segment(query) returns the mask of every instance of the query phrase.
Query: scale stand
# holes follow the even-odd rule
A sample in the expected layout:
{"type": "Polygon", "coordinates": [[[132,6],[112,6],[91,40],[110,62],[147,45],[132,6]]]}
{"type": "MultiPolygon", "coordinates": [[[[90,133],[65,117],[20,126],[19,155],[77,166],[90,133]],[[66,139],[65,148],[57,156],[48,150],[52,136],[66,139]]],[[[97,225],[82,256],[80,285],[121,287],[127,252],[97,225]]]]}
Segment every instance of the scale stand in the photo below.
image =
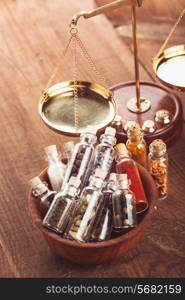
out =
{"type": "MultiPolygon", "coordinates": [[[[136,7],[140,7],[144,0],[118,0],[111,3],[90,11],[88,12],[78,12],[73,18],[71,24],[76,26],[80,17],[84,17],[86,19],[100,14],[112,9],[128,5],[131,6],[132,12],[132,24],[133,38],[134,52],[135,74],[135,81],[133,82],[120,83],[110,88],[111,91],[113,91],[117,106],[117,114],[122,118],[123,128],[125,128],[128,121],[133,121],[138,122],[143,131],[146,142],[149,143],[154,139],[160,138],[164,140],[168,146],[172,145],[175,141],[181,135],[183,122],[182,107],[180,99],[173,93],[168,90],[168,88],[149,82],[140,82],[139,71],[138,49],[137,44],[137,28],[136,7]]],[[[117,133],[117,138],[118,142],[126,142],[127,139],[126,130],[124,129],[117,133]]],[[[171,87],[173,86],[168,84],[161,80],[162,83],[171,87]]]]}

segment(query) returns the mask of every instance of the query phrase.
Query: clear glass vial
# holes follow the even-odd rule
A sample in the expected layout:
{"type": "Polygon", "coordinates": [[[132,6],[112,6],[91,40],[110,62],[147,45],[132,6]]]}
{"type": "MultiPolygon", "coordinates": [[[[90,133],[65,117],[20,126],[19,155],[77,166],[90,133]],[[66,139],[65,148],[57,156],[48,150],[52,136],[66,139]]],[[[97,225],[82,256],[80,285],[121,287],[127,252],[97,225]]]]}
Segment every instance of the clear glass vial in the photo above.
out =
{"type": "Polygon", "coordinates": [[[168,157],[166,145],[161,139],[156,139],[150,144],[149,148],[148,161],[148,165],[149,171],[152,176],[153,177],[158,191],[159,199],[164,199],[167,197],[168,193],[168,157]]]}
{"type": "Polygon", "coordinates": [[[58,193],[55,197],[55,198],[52,203],[43,221],[43,225],[48,228],[58,233],[62,234],[64,231],[70,219],[72,214],[74,213],[75,209],[78,204],[78,199],[79,187],[81,182],[80,179],[79,179],[75,177],[71,177],[65,192],[64,194],[58,193]]]}
{"type": "Polygon", "coordinates": [[[91,167],[92,160],[92,156],[94,151],[94,145],[97,141],[96,132],[92,127],[88,128],[88,132],[81,134],[80,138],[80,142],[75,145],[72,155],[67,165],[67,167],[62,187],[62,190],[65,190],[65,188],[71,176],[73,176],[78,177],[81,181],[81,188],[82,188],[86,180],[88,173],[89,175],[89,170],[91,167]]]}
{"type": "Polygon", "coordinates": [[[44,211],[45,212],[49,209],[50,205],[53,200],[54,196],[55,198],[56,193],[55,191],[51,191],[48,187],[46,182],[42,182],[40,178],[38,177],[33,177],[29,182],[29,184],[32,190],[32,195],[37,198],[40,199],[40,204],[44,211]]]}
{"type": "Polygon", "coordinates": [[[122,231],[126,229],[131,229],[137,226],[137,221],[135,203],[135,197],[133,193],[130,189],[130,183],[128,179],[127,174],[120,174],[119,177],[119,185],[118,190],[114,191],[112,196],[113,206],[113,216],[114,230],[117,231],[122,231]]]}
{"type": "Polygon", "coordinates": [[[90,240],[96,242],[104,241],[110,239],[112,233],[113,223],[113,215],[112,202],[112,198],[113,190],[114,192],[117,188],[117,180],[116,173],[111,173],[106,187],[103,191],[103,197],[98,206],[95,218],[94,219],[92,229],[90,235],[90,240]]]}
{"type": "Polygon", "coordinates": [[[88,242],[90,239],[91,227],[92,229],[94,219],[96,215],[97,208],[103,196],[103,194],[102,190],[104,185],[104,181],[107,173],[106,170],[100,169],[96,169],[95,174],[91,177],[91,181],[89,185],[90,186],[85,187],[82,192],[80,196],[80,204],[76,212],[75,213],[74,217],[68,225],[66,230],[65,237],[69,238],[70,239],[74,239],[80,242],[88,242]]]}
{"type": "Polygon", "coordinates": [[[94,170],[98,169],[96,168],[106,169],[107,171],[107,175],[109,174],[115,157],[115,153],[114,148],[113,148],[116,143],[116,139],[115,137],[116,133],[116,129],[111,127],[107,127],[105,130],[105,133],[100,136],[100,142],[95,148],[94,155],[91,172],[91,175],[94,174],[94,170]]]}
{"type": "Polygon", "coordinates": [[[61,188],[62,186],[65,173],[66,169],[66,165],[61,162],[60,158],[60,154],[57,150],[56,145],[52,145],[45,148],[45,153],[46,159],[48,162],[48,169],[47,171],[49,179],[52,189],[58,192],[61,188]]]}

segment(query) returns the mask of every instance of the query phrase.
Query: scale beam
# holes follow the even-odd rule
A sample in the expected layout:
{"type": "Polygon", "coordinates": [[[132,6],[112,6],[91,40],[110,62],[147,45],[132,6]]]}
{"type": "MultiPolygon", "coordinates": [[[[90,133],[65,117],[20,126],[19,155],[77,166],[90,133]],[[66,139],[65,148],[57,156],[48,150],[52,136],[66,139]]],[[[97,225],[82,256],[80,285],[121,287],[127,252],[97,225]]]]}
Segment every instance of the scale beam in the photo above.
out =
{"type": "Polygon", "coordinates": [[[75,14],[72,19],[71,24],[76,26],[78,21],[80,17],[84,17],[86,19],[93,17],[98,15],[109,11],[110,10],[118,8],[124,6],[136,6],[140,7],[142,4],[144,0],[116,0],[116,1],[89,11],[82,11],[78,13],[75,14]]]}

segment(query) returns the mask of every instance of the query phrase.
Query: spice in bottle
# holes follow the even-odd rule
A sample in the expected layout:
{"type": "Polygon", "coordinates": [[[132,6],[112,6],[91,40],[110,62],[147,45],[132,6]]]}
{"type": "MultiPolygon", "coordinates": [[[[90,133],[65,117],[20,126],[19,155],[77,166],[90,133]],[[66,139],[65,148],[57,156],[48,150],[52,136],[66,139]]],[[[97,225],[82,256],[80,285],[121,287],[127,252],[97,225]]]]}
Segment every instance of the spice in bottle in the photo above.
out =
{"type": "Polygon", "coordinates": [[[168,156],[167,152],[166,145],[161,139],[156,139],[151,143],[149,147],[148,164],[149,171],[152,176],[153,177],[158,191],[159,197],[159,199],[164,199],[167,197],[168,191],[168,156]]]}
{"type": "Polygon", "coordinates": [[[110,238],[112,233],[113,223],[113,215],[112,202],[112,198],[113,190],[114,192],[117,188],[117,178],[115,173],[111,173],[106,187],[103,191],[103,197],[98,206],[95,218],[94,219],[94,224],[92,227],[90,240],[96,242],[98,242],[111,239],[110,238]]]}
{"type": "Polygon", "coordinates": [[[125,229],[131,229],[137,226],[137,221],[135,203],[135,197],[133,193],[130,189],[130,183],[128,179],[127,174],[120,174],[119,177],[119,183],[118,188],[117,190],[113,192],[112,198],[113,204],[113,218],[114,230],[117,231],[122,231],[125,229]]]}
{"type": "Polygon", "coordinates": [[[148,208],[148,203],[141,180],[136,162],[130,157],[130,154],[126,147],[124,143],[120,143],[115,146],[116,156],[116,170],[118,174],[126,173],[128,176],[128,178],[131,182],[130,188],[132,192],[133,192],[135,196],[136,206],[136,213],[140,213],[144,211],[148,208]]]}
{"type": "Polygon", "coordinates": [[[63,181],[66,169],[66,165],[61,162],[60,157],[61,156],[59,152],[57,150],[56,145],[52,145],[45,148],[46,161],[47,160],[48,162],[48,169],[47,171],[49,179],[52,189],[58,192],[59,191],[60,191],[63,181]]]}
{"type": "Polygon", "coordinates": [[[113,148],[116,143],[116,137],[115,139],[116,132],[115,128],[109,127],[108,126],[105,130],[104,135],[103,133],[100,137],[100,142],[95,148],[93,161],[91,169],[91,175],[95,173],[94,172],[97,168],[101,168],[102,169],[107,170],[107,176],[109,175],[115,156],[115,152],[114,148],[113,148]]]}
{"type": "Polygon", "coordinates": [[[63,144],[63,159],[62,159],[65,164],[67,164],[69,161],[71,157],[74,150],[75,145],[73,141],[70,141],[63,144]]]}
{"type": "Polygon", "coordinates": [[[46,213],[50,206],[51,202],[52,202],[54,197],[56,194],[56,192],[55,191],[51,191],[48,187],[46,182],[40,181],[42,180],[38,177],[33,177],[29,182],[30,186],[32,190],[32,195],[40,200],[40,205],[44,212],[45,213],[46,213]]]}
{"type": "Polygon", "coordinates": [[[80,179],[79,179],[75,177],[71,177],[67,187],[65,193],[58,193],[55,197],[43,221],[43,225],[48,228],[58,233],[62,234],[64,231],[66,227],[78,204],[78,199],[79,187],[81,182],[80,179]]]}
{"type": "Polygon", "coordinates": [[[68,225],[64,236],[70,239],[74,239],[80,242],[86,242],[90,241],[91,235],[91,231],[94,221],[99,203],[103,197],[103,193],[102,190],[104,186],[104,181],[107,174],[106,170],[100,169],[96,169],[95,174],[91,177],[91,181],[89,186],[85,187],[82,192],[80,196],[80,204],[74,215],[74,217],[68,225]]]}
{"type": "Polygon", "coordinates": [[[75,145],[73,152],[69,161],[67,165],[65,176],[63,181],[62,190],[65,190],[67,184],[71,176],[73,176],[77,177],[81,180],[81,184],[80,188],[82,188],[83,187],[87,177],[89,173],[89,169],[91,168],[92,161],[92,157],[94,150],[94,145],[97,141],[96,132],[94,128],[89,126],[86,133],[82,133],[80,137],[80,142],[75,145]]]}
{"type": "Polygon", "coordinates": [[[128,139],[126,145],[127,149],[129,150],[131,154],[133,159],[144,167],[146,168],[147,166],[147,149],[146,144],[143,138],[143,134],[138,126],[131,126],[127,131],[127,135],[128,139]]]}

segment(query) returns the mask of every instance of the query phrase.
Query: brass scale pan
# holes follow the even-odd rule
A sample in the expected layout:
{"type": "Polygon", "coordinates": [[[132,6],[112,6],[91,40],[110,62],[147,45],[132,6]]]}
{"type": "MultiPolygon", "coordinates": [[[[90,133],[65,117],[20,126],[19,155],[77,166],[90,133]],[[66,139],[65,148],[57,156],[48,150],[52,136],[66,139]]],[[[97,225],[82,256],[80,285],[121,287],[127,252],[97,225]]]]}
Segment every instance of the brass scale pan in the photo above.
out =
{"type": "Polygon", "coordinates": [[[171,88],[176,90],[185,91],[185,45],[178,45],[168,48],[166,48],[167,43],[168,43],[175,31],[178,25],[184,16],[185,14],[185,9],[183,9],[183,10],[180,14],[178,19],[174,25],[167,38],[156,57],[153,60],[153,68],[156,75],[159,80],[165,85],[171,88]]]}
{"type": "Polygon", "coordinates": [[[97,130],[102,129],[112,122],[115,117],[117,108],[112,92],[102,86],[101,85],[84,81],[76,81],[74,86],[74,81],[65,81],[50,87],[47,91],[48,95],[46,98],[42,97],[40,98],[38,107],[40,116],[46,125],[53,130],[59,133],[70,136],[78,136],[82,133],[86,131],[88,125],[94,126],[92,127],[97,130]],[[77,87],[79,106],[78,104],[79,123],[79,127],[77,132],[74,123],[74,87],[77,87]]]}

